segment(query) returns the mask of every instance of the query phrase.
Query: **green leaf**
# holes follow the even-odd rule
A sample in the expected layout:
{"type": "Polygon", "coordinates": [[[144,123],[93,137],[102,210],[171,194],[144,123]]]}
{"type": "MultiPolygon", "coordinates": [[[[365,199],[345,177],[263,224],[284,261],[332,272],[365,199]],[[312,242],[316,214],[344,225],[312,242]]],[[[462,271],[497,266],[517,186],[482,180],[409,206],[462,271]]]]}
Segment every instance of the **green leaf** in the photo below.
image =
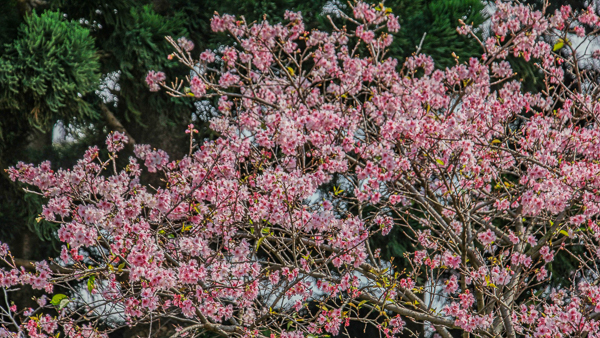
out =
{"type": "Polygon", "coordinates": [[[65,306],[66,308],[67,304],[71,301],[68,299],[65,299],[61,300],[58,306],[58,307],[61,311],[65,306]]]}
{"type": "Polygon", "coordinates": [[[563,48],[565,43],[565,39],[564,41],[561,37],[560,39],[558,39],[556,43],[553,47],[553,51],[555,51],[555,52],[563,48]]]}
{"type": "Polygon", "coordinates": [[[444,166],[445,164],[445,162],[443,160],[439,159],[436,160],[436,161],[439,165],[444,166]]]}
{"type": "Polygon", "coordinates": [[[564,230],[560,230],[559,233],[565,235],[563,236],[569,237],[569,236],[568,232],[564,230]]]}
{"type": "Polygon", "coordinates": [[[257,242],[256,247],[257,252],[262,242],[266,237],[261,237],[257,242]]]}
{"type": "Polygon", "coordinates": [[[87,289],[91,294],[95,286],[95,275],[91,275],[87,282],[87,289]]]}
{"type": "Polygon", "coordinates": [[[125,266],[125,262],[121,263],[118,267],[118,272],[122,272],[122,271],[125,266]]]}
{"type": "Polygon", "coordinates": [[[67,296],[63,294],[57,294],[53,296],[50,302],[53,305],[57,306],[59,305],[61,300],[64,299],[68,299],[68,296],[67,296]]]}
{"type": "Polygon", "coordinates": [[[57,294],[53,296],[50,302],[53,305],[59,308],[60,309],[64,308],[69,302],[68,296],[67,296],[63,294],[57,294]]]}

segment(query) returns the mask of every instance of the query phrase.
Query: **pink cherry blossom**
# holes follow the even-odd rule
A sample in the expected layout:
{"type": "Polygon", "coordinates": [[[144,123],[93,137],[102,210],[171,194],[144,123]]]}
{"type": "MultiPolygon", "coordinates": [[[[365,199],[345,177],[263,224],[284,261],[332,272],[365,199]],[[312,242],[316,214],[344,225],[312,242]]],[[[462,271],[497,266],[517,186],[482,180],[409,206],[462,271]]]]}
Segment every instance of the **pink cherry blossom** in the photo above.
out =
{"type": "MultiPolygon", "coordinates": [[[[206,125],[212,136],[206,140],[196,140],[197,127],[188,124],[189,150],[186,155],[169,154],[150,145],[135,144],[132,158],[115,161],[129,140],[118,131],[107,136],[108,159],[98,146],[89,148],[72,168],[56,169],[47,161],[38,165],[18,163],[6,173],[45,201],[37,216],[54,224],[61,249],[57,260],[22,266],[5,244],[0,245],[0,286],[9,290],[27,285],[48,294],[35,310],[19,304],[11,313],[9,304],[0,315],[5,325],[0,335],[47,337],[60,333],[70,337],[106,337],[108,327],[98,305],[74,294],[56,297],[54,290],[72,290],[76,284],[111,308],[119,309],[126,325],[135,326],[158,320],[175,335],[198,335],[206,331],[230,337],[303,337],[342,334],[347,325],[370,325],[387,338],[426,333],[424,328],[444,338],[467,332],[484,337],[600,337],[600,290],[595,283],[600,245],[599,207],[600,113],[593,67],[583,68],[579,57],[595,57],[564,41],[561,50],[549,43],[576,33],[594,39],[599,20],[593,9],[575,11],[566,5],[548,14],[513,1],[498,1],[490,18],[491,35],[481,42],[480,55],[443,69],[429,56],[417,53],[401,61],[386,55],[403,13],[392,14],[381,4],[351,3],[344,28],[332,27],[331,33],[306,29],[301,13],[286,11],[283,24],[260,20],[252,23],[229,15],[213,15],[211,29],[234,37],[238,43],[192,57],[190,40],[167,38],[175,50],[172,55],[196,75],[170,87],[163,72],[150,71],[145,79],[152,92],[163,88],[175,97],[214,99],[216,110],[206,125]],[[555,257],[576,257],[580,261],[565,284],[556,290],[555,257]],[[516,58],[536,71],[543,89],[530,92],[513,69],[516,58]],[[385,246],[373,247],[392,233],[406,242],[402,257],[385,246]],[[438,300],[443,302],[443,309],[434,310],[438,300]]],[[[460,22],[459,32],[478,41],[477,29],[460,22]]]]}
{"type": "Polygon", "coordinates": [[[496,239],[496,236],[494,232],[490,229],[487,230],[487,231],[480,233],[477,235],[479,240],[484,246],[488,246],[493,243],[496,239]]]}
{"type": "Polygon", "coordinates": [[[159,91],[160,89],[160,83],[164,81],[166,78],[165,73],[161,72],[149,71],[146,77],[146,82],[149,87],[150,87],[150,91],[159,91]]]}

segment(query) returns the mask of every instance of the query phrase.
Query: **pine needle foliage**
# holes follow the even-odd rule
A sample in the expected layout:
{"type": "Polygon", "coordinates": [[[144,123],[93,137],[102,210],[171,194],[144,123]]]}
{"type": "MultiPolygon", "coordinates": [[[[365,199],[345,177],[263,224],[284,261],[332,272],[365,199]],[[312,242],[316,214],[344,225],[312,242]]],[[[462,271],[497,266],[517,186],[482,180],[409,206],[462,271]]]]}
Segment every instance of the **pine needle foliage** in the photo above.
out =
{"type": "MultiPolygon", "coordinates": [[[[43,130],[60,119],[67,121],[77,118],[94,118],[94,112],[83,97],[95,89],[100,77],[98,58],[95,51],[94,42],[88,31],[75,22],[66,20],[60,12],[47,11],[39,15],[35,12],[26,18],[24,23],[19,28],[17,39],[5,47],[5,52],[0,61],[0,108],[26,119],[29,124],[43,130]]],[[[2,126],[1,131],[10,126],[2,126]]]]}

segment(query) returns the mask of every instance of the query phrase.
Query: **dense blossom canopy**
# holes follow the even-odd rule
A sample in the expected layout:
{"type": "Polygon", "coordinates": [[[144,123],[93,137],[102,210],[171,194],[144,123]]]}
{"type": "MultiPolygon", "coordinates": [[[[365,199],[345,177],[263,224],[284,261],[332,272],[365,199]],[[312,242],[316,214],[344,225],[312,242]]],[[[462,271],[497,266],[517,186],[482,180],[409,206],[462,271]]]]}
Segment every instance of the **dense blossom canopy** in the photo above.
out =
{"type": "MultiPolygon", "coordinates": [[[[128,139],[116,132],[107,137],[108,159],[99,158],[99,148],[91,147],[73,169],[52,171],[49,162],[37,166],[21,163],[8,171],[11,177],[34,187],[49,200],[41,216],[60,225],[61,266],[40,262],[35,272],[18,267],[5,246],[1,253],[12,269],[2,271],[0,285],[6,289],[25,283],[51,294],[39,300],[40,309],[6,308],[2,314],[5,336],[49,337],[61,331],[68,337],[99,337],[116,325],[135,325],[169,318],[174,324],[173,336],[192,336],[208,330],[224,336],[301,338],[343,334],[352,321],[375,325],[385,337],[431,332],[448,338],[460,331],[483,337],[551,337],[574,336],[600,337],[599,239],[600,185],[600,109],[597,86],[568,37],[573,33],[583,36],[600,25],[600,19],[591,11],[573,14],[568,6],[555,13],[536,12],[521,4],[498,2],[490,23],[494,35],[481,42],[482,55],[480,59],[458,60],[455,67],[437,71],[431,58],[417,53],[401,64],[385,55],[399,21],[386,8],[357,2],[345,28],[333,27],[333,32],[306,31],[300,13],[286,13],[287,24],[251,23],[226,15],[213,17],[212,30],[230,34],[238,42],[217,52],[208,50],[193,58],[193,45],[184,38],[170,40],[176,51],[171,55],[192,69],[194,75],[167,85],[164,73],[151,70],[146,80],[152,92],[162,89],[176,97],[201,97],[218,101],[218,113],[209,123],[219,138],[193,146],[194,125],[190,125],[190,154],[174,161],[165,152],[140,144],[124,169],[117,168],[116,158],[128,139]],[[413,243],[406,266],[384,261],[368,241],[374,234],[388,235],[395,226],[413,243]],[[506,58],[510,54],[536,64],[545,82],[540,93],[525,93],[506,58]],[[557,254],[573,255],[581,265],[567,285],[553,286],[548,269],[557,254]],[[145,185],[139,180],[143,169],[165,178],[160,186],[145,185]],[[56,287],[72,289],[70,295],[52,294],[56,287]],[[87,281],[84,288],[76,289],[78,279],[87,281]]],[[[457,29],[479,39],[466,24],[457,29]]]]}

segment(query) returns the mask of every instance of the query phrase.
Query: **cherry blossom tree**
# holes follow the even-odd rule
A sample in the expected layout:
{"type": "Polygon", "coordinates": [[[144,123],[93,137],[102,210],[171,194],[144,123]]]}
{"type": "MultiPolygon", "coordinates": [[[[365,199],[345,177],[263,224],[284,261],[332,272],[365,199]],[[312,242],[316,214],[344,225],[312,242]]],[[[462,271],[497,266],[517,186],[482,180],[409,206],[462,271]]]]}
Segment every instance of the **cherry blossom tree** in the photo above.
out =
{"type": "Polygon", "coordinates": [[[159,71],[150,71],[146,80],[152,91],[165,90],[173,96],[211,99],[218,103],[218,113],[209,123],[219,138],[199,144],[193,143],[194,125],[189,125],[190,151],[187,157],[172,160],[165,152],[140,144],[124,169],[116,161],[128,138],[117,132],[107,136],[108,158],[99,158],[99,148],[92,146],[74,168],[53,171],[47,162],[36,166],[19,162],[8,174],[48,200],[41,217],[56,223],[63,246],[59,260],[23,267],[4,245],[0,253],[8,268],[1,271],[0,284],[5,290],[6,306],[0,308],[3,337],[103,337],[117,326],[168,322],[175,337],[194,337],[206,332],[235,337],[321,337],[344,334],[351,323],[375,326],[384,337],[416,335],[498,337],[600,337],[600,244],[600,124],[599,88],[591,65],[596,55],[580,54],[572,34],[591,40],[599,30],[600,20],[593,10],[575,14],[566,6],[551,14],[512,2],[498,2],[490,23],[494,35],[482,41],[464,22],[457,30],[479,41],[483,52],[479,59],[457,60],[454,67],[437,71],[431,58],[417,53],[402,63],[385,55],[398,24],[397,17],[383,6],[357,2],[346,27],[333,27],[333,32],[306,31],[300,13],[286,13],[286,23],[247,22],[242,18],[214,15],[212,30],[229,34],[238,42],[217,52],[207,50],[193,57],[193,44],[184,38],[172,39],[173,57],[191,69],[193,75],[172,81],[159,71]],[[396,226],[412,244],[406,267],[382,258],[368,240],[376,234],[387,235],[396,226]],[[545,82],[540,93],[526,93],[505,58],[510,54],[535,64],[545,82]],[[46,291],[36,310],[9,304],[10,291],[24,284],[46,291]],[[569,255],[580,264],[564,285],[553,284],[550,271],[556,255],[569,255]],[[161,186],[145,185],[140,179],[142,168],[163,178],[161,186]]]}

